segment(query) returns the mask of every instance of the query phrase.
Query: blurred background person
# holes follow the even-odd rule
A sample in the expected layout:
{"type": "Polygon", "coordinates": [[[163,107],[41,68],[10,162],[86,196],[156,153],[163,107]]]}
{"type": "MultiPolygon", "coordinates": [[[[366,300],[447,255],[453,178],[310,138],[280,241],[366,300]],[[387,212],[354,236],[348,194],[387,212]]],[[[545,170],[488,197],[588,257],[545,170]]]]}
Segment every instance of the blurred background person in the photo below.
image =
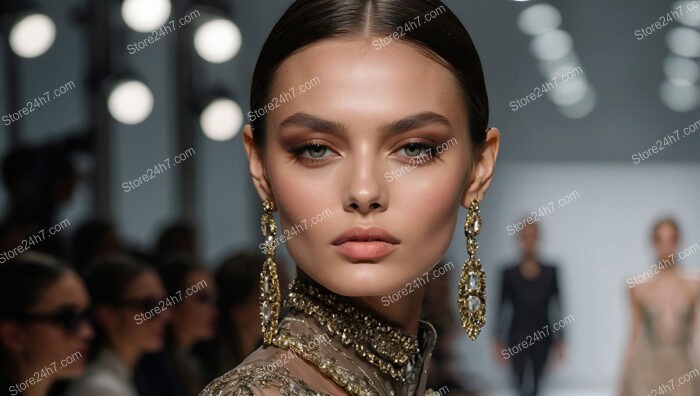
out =
{"type": "Polygon", "coordinates": [[[83,223],[78,227],[71,240],[72,248],[72,260],[74,267],[79,274],[84,274],[87,265],[103,255],[114,253],[123,252],[124,250],[123,244],[119,236],[113,223],[109,221],[96,219],[92,219],[83,223]]]}
{"type": "Polygon", "coordinates": [[[506,267],[501,274],[501,292],[496,327],[496,340],[494,349],[495,359],[503,364],[509,359],[515,380],[515,384],[519,395],[530,396],[538,395],[541,381],[548,359],[550,350],[553,344],[558,358],[563,359],[564,353],[563,330],[554,330],[552,323],[562,318],[562,310],[557,269],[554,265],[544,263],[538,256],[539,229],[536,223],[530,223],[520,231],[519,240],[520,257],[518,261],[506,267]],[[517,347],[523,342],[527,343],[527,348],[517,347]]]}
{"type": "Polygon", "coordinates": [[[627,284],[630,288],[631,320],[631,332],[623,364],[623,373],[620,396],[646,395],[657,390],[661,395],[670,392],[675,396],[700,396],[700,381],[692,380],[685,384],[680,384],[677,380],[687,374],[691,374],[696,365],[691,361],[692,339],[700,293],[700,289],[697,280],[684,277],[676,264],[681,233],[677,222],[671,218],[658,221],[654,226],[652,232],[652,242],[658,265],[653,267],[652,277],[640,283],[627,284]],[[670,381],[674,381],[672,389],[670,381]]]}
{"type": "Polygon", "coordinates": [[[47,395],[52,385],[58,380],[76,377],[83,374],[87,360],[89,344],[93,334],[87,318],[89,299],[88,293],[81,279],[71,270],[49,257],[36,253],[30,252],[0,266],[0,389],[4,394],[36,396],[47,395]],[[33,385],[25,381],[32,379],[33,385]]]}
{"type": "Polygon", "coordinates": [[[462,336],[464,331],[449,308],[452,304],[452,287],[454,279],[449,272],[455,267],[451,262],[440,261],[428,274],[426,289],[422,310],[422,319],[429,322],[435,327],[437,334],[437,342],[432,354],[428,379],[427,387],[437,392],[441,392],[441,389],[448,389],[451,396],[473,396],[478,394],[475,390],[475,386],[470,378],[460,378],[455,369],[459,364],[454,353],[456,344],[462,336]],[[445,272],[441,272],[441,267],[445,272]]]}
{"type": "MultiPolygon", "coordinates": [[[[216,340],[205,347],[209,369],[217,376],[234,368],[247,356],[262,345],[262,338],[259,299],[259,285],[260,275],[265,257],[260,251],[254,250],[237,252],[224,260],[217,269],[215,275],[215,281],[218,292],[217,302],[219,315],[218,330],[216,340]]],[[[284,269],[284,264],[281,260],[278,265],[278,275],[280,279],[280,291],[283,296],[287,293],[289,279],[284,269]]]]}
{"type": "Polygon", "coordinates": [[[7,196],[6,208],[3,221],[5,229],[21,230],[22,240],[43,231],[43,239],[30,247],[35,251],[44,252],[62,260],[68,260],[68,247],[64,236],[60,233],[49,236],[48,228],[63,220],[58,218],[58,213],[72,198],[79,180],[79,176],[73,163],[73,156],[77,153],[87,151],[92,147],[93,137],[90,133],[70,134],[58,139],[53,138],[41,144],[27,145],[29,144],[18,145],[7,151],[2,161],[2,180],[7,196]]]}
{"type": "Polygon", "coordinates": [[[126,255],[113,255],[101,259],[90,265],[86,273],[86,283],[93,303],[94,321],[96,335],[91,353],[92,360],[84,377],[72,384],[68,391],[69,396],[134,396],[138,395],[133,382],[133,370],[138,361],[145,353],[157,351],[163,348],[164,344],[165,327],[170,315],[169,309],[157,314],[153,309],[158,307],[163,308],[166,292],[156,272],[148,266],[138,263],[126,255]],[[145,314],[150,311],[152,315],[145,314]]]}
{"type": "Polygon", "coordinates": [[[175,296],[172,307],[169,311],[171,315],[166,334],[166,348],[162,352],[148,355],[139,362],[136,372],[137,387],[141,395],[173,395],[196,396],[213,377],[214,373],[209,372],[200,355],[195,352],[195,348],[203,342],[212,340],[216,334],[217,309],[215,304],[216,292],[215,280],[192,254],[179,253],[166,258],[157,268],[169,296],[175,296]]]}
{"type": "Polygon", "coordinates": [[[164,227],[160,232],[157,239],[153,253],[154,257],[161,260],[174,254],[179,253],[187,253],[199,257],[198,248],[199,244],[195,227],[191,223],[184,221],[176,221],[164,227]]]}

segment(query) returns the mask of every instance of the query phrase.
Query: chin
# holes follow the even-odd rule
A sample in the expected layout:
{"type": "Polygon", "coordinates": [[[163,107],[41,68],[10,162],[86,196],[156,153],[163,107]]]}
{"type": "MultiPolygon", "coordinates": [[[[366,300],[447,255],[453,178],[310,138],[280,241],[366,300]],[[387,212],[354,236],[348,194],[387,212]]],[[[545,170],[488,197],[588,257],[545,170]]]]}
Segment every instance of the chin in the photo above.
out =
{"type": "Polygon", "coordinates": [[[164,346],[164,343],[162,339],[157,339],[159,340],[155,340],[148,345],[147,344],[145,348],[147,352],[157,352],[161,350],[164,346]]]}
{"type": "MultiPolygon", "coordinates": [[[[406,284],[403,280],[403,274],[396,270],[397,266],[383,263],[349,263],[345,262],[340,264],[340,268],[333,272],[324,276],[319,283],[331,291],[337,294],[349,297],[354,297],[381,296],[392,293],[398,290],[406,284]]],[[[319,278],[310,275],[314,280],[319,278]]]]}
{"type": "Polygon", "coordinates": [[[61,376],[57,379],[66,379],[78,377],[84,374],[85,370],[85,366],[83,364],[79,364],[76,362],[67,367],[61,370],[61,376]],[[78,367],[72,367],[76,365],[78,367]]]}
{"type": "Polygon", "coordinates": [[[215,329],[213,328],[209,329],[207,329],[202,338],[203,341],[208,341],[214,338],[216,334],[215,329]]]}

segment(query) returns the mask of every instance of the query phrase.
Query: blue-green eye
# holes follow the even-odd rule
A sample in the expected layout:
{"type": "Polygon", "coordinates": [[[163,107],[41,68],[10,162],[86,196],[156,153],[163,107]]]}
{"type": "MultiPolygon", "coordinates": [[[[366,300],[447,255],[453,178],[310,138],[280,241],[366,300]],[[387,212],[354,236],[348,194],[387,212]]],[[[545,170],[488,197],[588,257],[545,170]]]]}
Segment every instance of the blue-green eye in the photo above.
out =
{"type": "Polygon", "coordinates": [[[428,156],[432,156],[432,148],[422,143],[409,143],[399,148],[399,153],[403,152],[404,155],[409,158],[414,158],[426,155],[428,156]]]}
{"type": "Polygon", "coordinates": [[[333,154],[332,150],[328,147],[324,145],[316,144],[307,144],[291,150],[295,158],[299,160],[304,160],[312,162],[322,160],[328,157],[333,154]]]}
{"type": "Polygon", "coordinates": [[[330,151],[327,146],[317,145],[310,145],[305,148],[303,152],[304,152],[308,153],[309,157],[315,159],[319,159],[325,157],[325,153],[326,154],[330,151]]]}

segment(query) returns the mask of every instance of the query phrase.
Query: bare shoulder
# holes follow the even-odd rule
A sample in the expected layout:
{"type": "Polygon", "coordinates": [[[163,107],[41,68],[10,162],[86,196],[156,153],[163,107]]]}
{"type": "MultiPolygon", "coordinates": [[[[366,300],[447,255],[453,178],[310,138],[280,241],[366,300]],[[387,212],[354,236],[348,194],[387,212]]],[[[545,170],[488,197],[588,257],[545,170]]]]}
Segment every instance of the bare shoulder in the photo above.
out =
{"type": "Polygon", "coordinates": [[[700,278],[695,274],[687,274],[683,279],[684,283],[691,292],[696,300],[700,297],[700,278]]]}
{"type": "Polygon", "coordinates": [[[302,380],[291,374],[287,368],[263,361],[256,362],[242,365],[224,374],[213,381],[204,389],[200,392],[199,396],[251,396],[255,395],[284,396],[290,395],[313,396],[325,396],[311,388],[302,380]]]}

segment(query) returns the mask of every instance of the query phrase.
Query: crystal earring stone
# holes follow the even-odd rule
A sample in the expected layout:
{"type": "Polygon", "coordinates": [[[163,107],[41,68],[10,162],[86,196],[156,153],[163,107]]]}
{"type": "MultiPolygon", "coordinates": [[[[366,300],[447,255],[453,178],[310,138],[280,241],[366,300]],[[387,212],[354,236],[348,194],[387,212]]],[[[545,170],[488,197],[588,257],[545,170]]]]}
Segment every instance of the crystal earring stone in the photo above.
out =
{"type": "Polygon", "coordinates": [[[469,308],[472,312],[476,312],[479,308],[480,306],[480,302],[478,298],[474,296],[469,296],[468,300],[469,308]]]}
{"type": "Polygon", "coordinates": [[[266,301],[262,303],[262,305],[263,319],[267,321],[268,319],[269,321],[270,314],[270,310],[269,305],[266,301]]]}
{"type": "Polygon", "coordinates": [[[474,291],[478,289],[479,285],[479,280],[477,275],[472,273],[469,276],[468,290],[470,291],[474,291]]]}

